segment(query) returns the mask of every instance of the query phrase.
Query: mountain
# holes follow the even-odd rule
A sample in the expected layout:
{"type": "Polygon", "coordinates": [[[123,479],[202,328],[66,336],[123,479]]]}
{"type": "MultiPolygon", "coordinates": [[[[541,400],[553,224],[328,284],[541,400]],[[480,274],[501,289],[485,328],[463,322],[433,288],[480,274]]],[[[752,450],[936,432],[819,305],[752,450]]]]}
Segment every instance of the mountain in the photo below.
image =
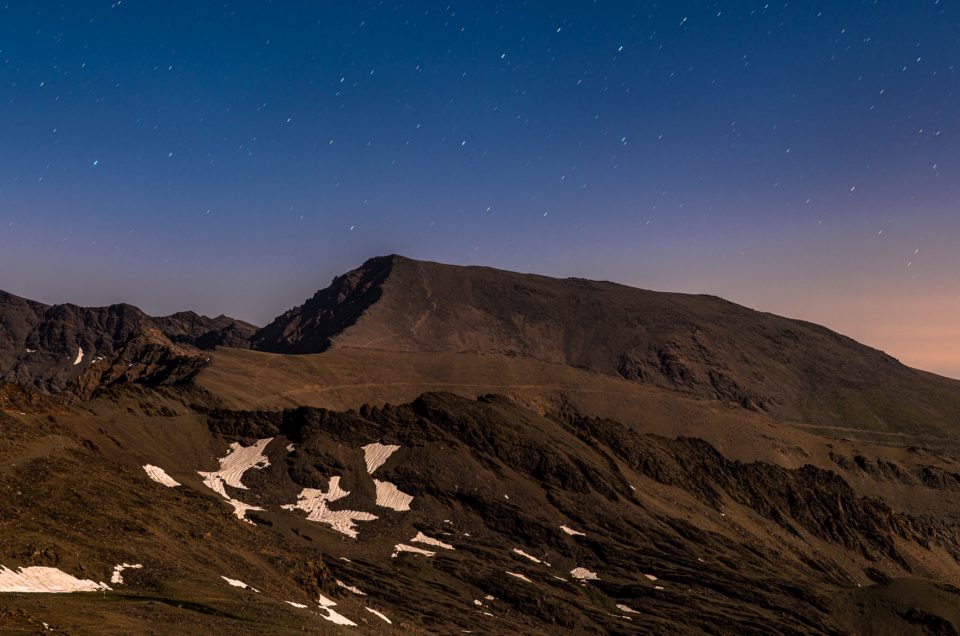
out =
{"type": "Polygon", "coordinates": [[[187,312],[160,318],[151,318],[135,307],[123,304],[97,308],[86,308],[68,304],[48,306],[0,291],[0,380],[34,387],[52,393],[68,392],[87,397],[97,388],[121,382],[170,383],[188,378],[207,362],[203,351],[220,345],[245,347],[256,327],[223,316],[213,319],[187,312]]]}
{"type": "Polygon", "coordinates": [[[715,297],[646,291],[612,283],[521,274],[480,267],[464,267],[417,261],[394,255],[370,259],[357,269],[339,277],[299,307],[290,310],[253,335],[253,349],[284,354],[306,354],[347,348],[416,353],[446,352],[501,355],[561,364],[739,405],[779,418],[818,424],[895,431],[954,433],[960,411],[960,382],[908,368],[890,356],[817,325],[755,311],[715,297]]]}
{"type": "Polygon", "coordinates": [[[0,633],[319,634],[365,633],[620,634],[960,634],[960,446],[955,417],[960,384],[916,370],[821,327],[753,311],[716,298],[649,292],[603,282],[568,280],[418,262],[396,256],[373,259],[260,330],[225,317],[205,318],[189,312],[154,319],[127,305],[98,308],[51,306],[0,294],[0,633]]]}

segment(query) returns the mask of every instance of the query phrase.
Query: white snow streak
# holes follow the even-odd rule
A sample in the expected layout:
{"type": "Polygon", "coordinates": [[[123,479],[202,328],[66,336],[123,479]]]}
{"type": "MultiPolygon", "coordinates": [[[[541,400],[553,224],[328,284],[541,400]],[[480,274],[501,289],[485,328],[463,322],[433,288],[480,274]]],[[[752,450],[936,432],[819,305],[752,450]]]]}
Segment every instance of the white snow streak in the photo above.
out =
{"type": "Polygon", "coordinates": [[[182,485],[170,477],[165,470],[159,467],[147,464],[142,467],[150,479],[167,487],[176,487],[182,485]]]}
{"type": "Polygon", "coordinates": [[[304,604],[288,601],[284,602],[294,607],[302,609],[306,609],[308,606],[304,604]]]}
{"type": "Polygon", "coordinates": [[[392,621],[382,613],[376,610],[369,607],[365,607],[365,609],[378,617],[387,623],[392,625],[392,621]]]}
{"type": "Polygon", "coordinates": [[[81,346],[79,349],[78,347],[78,353],[76,358],[73,363],[74,366],[80,365],[85,355],[83,350],[81,346]]]}
{"type": "Polygon", "coordinates": [[[356,587],[349,585],[338,579],[335,583],[340,587],[360,596],[366,596],[366,594],[356,587]]]}
{"type": "Polygon", "coordinates": [[[127,569],[143,569],[143,564],[131,564],[123,563],[115,566],[111,579],[111,583],[116,584],[124,584],[122,572],[127,569]]]}
{"type": "Polygon", "coordinates": [[[88,592],[110,590],[109,586],[102,582],[98,583],[91,580],[79,579],[56,568],[42,567],[33,567],[21,568],[16,572],[0,565],[0,592],[19,593],[55,593],[88,592]]]}
{"type": "Polygon", "coordinates": [[[414,497],[400,491],[393,483],[374,480],[376,487],[376,505],[388,508],[398,511],[406,511],[410,510],[410,504],[414,497]]]}
{"type": "Polygon", "coordinates": [[[422,532],[418,532],[416,536],[410,540],[412,542],[416,542],[439,547],[450,550],[456,549],[451,545],[426,535],[422,532]]]}
{"type": "Polygon", "coordinates": [[[568,535],[571,536],[586,536],[585,533],[575,530],[565,525],[560,525],[560,529],[568,535]]]}
{"type": "Polygon", "coordinates": [[[400,446],[394,445],[384,445],[377,442],[369,444],[363,447],[365,455],[365,461],[368,473],[373,474],[379,467],[383,465],[392,454],[399,450],[400,446]]]}
{"type": "Polygon", "coordinates": [[[339,625],[352,626],[356,626],[356,624],[331,608],[337,605],[336,602],[320,594],[318,601],[320,605],[327,613],[327,615],[323,617],[327,620],[339,625]]]}
{"type": "Polygon", "coordinates": [[[364,512],[349,510],[330,510],[327,504],[349,495],[348,491],[343,490],[339,485],[340,477],[335,476],[330,478],[327,492],[317,489],[305,488],[301,491],[297,503],[285,505],[281,507],[288,510],[300,509],[308,513],[307,520],[329,525],[336,531],[356,539],[358,533],[356,526],[356,521],[371,521],[377,519],[375,515],[364,512]]]}
{"type": "Polygon", "coordinates": [[[573,568],[570,573],[572,577],[581,580],[600,580],[597,574],[585,568],[581,567],[573,568]]]}
{"type": "Polygon", "coordinates": [[[626,613],[633,614],[639,614],[641,613],[623,604],[617,604],[616,607],[620,610],[626,613]]]}
{"type": "Polygon", "coordinates": [[[530,580],[530,579],[525,576],[524,575],[508,571],[506,571],[506,574],[531,584],[534,582],[530,580]]]}
{"type": "Polygon", "coordinates": [[[534,556],[529,554],[522,550],[514,547],[513,552],[518,555],[538,564],[546,564],[549,568],[550,564],[545,562],[534,556]]]}
{"type": "Polygon", "coordinates": [[[203,483],[226,499],[234,508],[234,513],[239,519],[252,523],[245,518],[247,510],[263,510],[261,508],[246,504],[230,497],[225,490],[225,486],[246,490],[247,488],[241,481],[245,472],[252,468],[262,469],[270,465],[267,457],[263,455],[263,451],[273,438],[259,439],[253,446],[245,447],[235,442],[231,444],[227,455],[219,460],[220,464],[220,470],[213,472],[197,471],[204,478],[203,483]]]}
{"type": "Polygon", "coordinates": [[[394,551],[391,556],[393,559],[403,552],[407,552],[428,557],[433,557],[437,553],[405,544],[397,544],[394,551]]]}
{"type": "Polygon", "coordinates": [[[260,591],[239,580],[229,578],[225,576],[221,576],[222,579],[232,586],[244,589],[249,589],[257,593],[260,591]]]}

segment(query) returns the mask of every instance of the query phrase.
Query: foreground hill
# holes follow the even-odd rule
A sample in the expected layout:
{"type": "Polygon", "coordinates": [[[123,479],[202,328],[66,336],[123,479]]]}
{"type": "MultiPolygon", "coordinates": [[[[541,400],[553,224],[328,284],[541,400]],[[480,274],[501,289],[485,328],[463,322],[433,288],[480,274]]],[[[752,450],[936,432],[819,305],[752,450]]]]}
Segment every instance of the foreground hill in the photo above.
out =
{"type": "Polygon", "coordinates": [[[255,327],[223,316],[211,319],[188,311],[161,318],[151,318],[135,307],[123,304],[89,309],[68,304],[50,306],[0,291],[0,380],[36,388],[51,393],[67,392],[79,396],[90,396],[97,388],[125,382],[167,383],[188,378],[206,363],[201,350],[221,346],[245,346],[255,327]]]}
{"type": "Polygon", "coordinates": [[[305,303],[285,313],[253,336],[253,348],[266,352],[303,354],[351,348],[405,352],[456,352],[521,357],[584,368],[604,374],[738,404],[783,419],[894,431],[939,431],[955,434],[960,408],[960,383],[908,368],[891,357],[817,325],[755,311],[714,297],[652,292],[606,282],[527,275],[480,267],[460,267],[390,256],[371,259],[356,270],[339,277],[305,303]]]}
{"type": "Polygon", "coordinates": [[[448,394],[427,394],[406,405],[346,412],[307,408],[278,411],[209,411],[187,404],[203,395],[180,387],[156,390],[126,386],[75,408],[0,416],[0,557],[0,628],[29,633],[47,628],[59,633],[448,633],[597,634],[666,633],[820,634],[867,633],[878,627],[899,634],[951,633],[960,599],[960,534],[956,524],[896,510],[879,499],[859,496],[842,476],[810,465],[792,470],[764,462],[733,462],[704,441],[651,435],[608,419],[544,416],[496,395],[474,400],[448,394]],[[90,590],[56,595],[23,593],[50,571],[63,573],[57,581],[90,590]]]}

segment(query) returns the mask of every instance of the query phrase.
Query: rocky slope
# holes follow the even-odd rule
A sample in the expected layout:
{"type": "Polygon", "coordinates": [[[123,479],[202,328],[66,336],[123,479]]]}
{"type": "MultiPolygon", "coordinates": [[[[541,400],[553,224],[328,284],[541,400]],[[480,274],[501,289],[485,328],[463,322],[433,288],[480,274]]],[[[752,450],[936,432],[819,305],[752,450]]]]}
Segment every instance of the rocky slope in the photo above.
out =
{"type": "Polygon", "coordinates": [[[203,397],[184,388],[153,390],[125,386],[56,418],[0,415],[5,434],[0,446],[0,564],[8,568],[47,567],[112,589],[55,596],[0,593],[0,628],[39,631],[43,622],[56,632],[275,633],[769,634],[923,633],[953,633],[960,594],[959,527],[893,510],[881,500],[856,496],[840,474],[811,467],[786,469],[770,464],[733,462],[702,441],[645,434],[611,420],[538,414],[496,395],[473,400],[447,394],[428,394],[406,405],[346,412],[307,408],[269,412],[208,410],[193,403],[203,397]],[[159,470],[177,486],[162,484],[143,467],[159,470]],[[122,582],[110,582],[117,564],[142,567],[122,570],[122,582]]]}
{"type": "Polygon", "coordinates": [[[68,392],[80,396],[89,396],[96,388],[121,382],[168,383],[188,379],[207,362],[202,350],[221,345],[234,347],[245,346],[254,330],[253,326],[223,316],[212,319],[189,312],[154,319],[129,304],[97,308],[86,308],[68,304],[48,306],[0,291],[0,380],[37,388],[50,393],[68,392]]]}
{"type": "Polygon", "coordinates": [[[817,325],[751,310],[715,297],[651,292],[611,283],[574,279],[562,280],[477,267],[459,267],[390,256],[371,259],[356,270],[339,277],[304,304],[285,313],[252,337],[255,350],[288,354],[316,353],[331,349],[359,348],[405,352],[459,352],[523,357],[578,367],[736,404],[781,418],[855,427],[867,425],[886,430],[955,430],[960,406],[960,383],[911,369],[891,357],[817,325]]]}

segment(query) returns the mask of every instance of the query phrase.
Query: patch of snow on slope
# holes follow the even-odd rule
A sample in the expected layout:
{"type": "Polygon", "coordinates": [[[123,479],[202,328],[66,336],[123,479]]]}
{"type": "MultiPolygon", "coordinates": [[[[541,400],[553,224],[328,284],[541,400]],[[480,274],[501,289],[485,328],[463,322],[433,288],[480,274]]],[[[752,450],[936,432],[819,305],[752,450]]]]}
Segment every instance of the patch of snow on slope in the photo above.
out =
{"type": "Polygon", "coordinates": [[[123,563],[115,566],[111,579],[111,583],[116,584],[123,584],[122,571],[129,569],[143,569],[143,564],[131,564],[123,563]]]}
{"type": "Polygon", "coordinates": [[[573,568],[570,573],[572,577],[581,580],[600,580],[597,574],[585,568],[581,567],[573,568]]]}
{"type": "Polygon", "coordinates": [[[289,510],[299,509],[307,512],[307,520],[329,525],[336,531],[353,538],[357,538],[356,521],[371,521],[377,519],[375,515],[364,512],[348,510],[330,510],[327,504],[347,496],[349,492],[342,489],[339,484],[340,476],[330,477],[327,493],[319,489],[303,488],[296,503],[282,506],[282,508],[289,510]]]}
{"type": "Polygon", "coordinates": [[[83,350],[81,346],[79,349],[78,347],[78,353],[76,358],[73,363],[74,366],[80,365],[85,355],[83,350]]]}
{"type": "Polygon", "coordinates": [[[451,545],[426,535],[422,532],[418,532],[416,536],[411,541],[443,548],[450,550],[456,549],[451,545]]]}
{"type": "Polygon", "coordinates": [[[356,626],[356,624],[331,608],[337,605],[336,602],[320,594],[318,601],[320,605],[327,613],[327,615],[323,617],[327,620],[339,625],[350,626],[356,626]]]}
{"type": "Polygon", "coordinates": [[[340,587],[357,595],[362,596],[366,596],[366,594],[354,586],[349,585],[338,579],[334,582],[340,587]]]}
{"type": "Polygon", "coordinates": [[[524,575],[508,571],[506,571],[506,574],[531,584],[534,582],[530,580],[530,579],[525,576],[524,575]]]}
{"type": "Polygon", "coordinates": [[[433,557],[437,553],[405,544],[395,544],[395,550],[390,557],[396,558],[401,552],[407,552],[428,557],[433,557]]]}
{"type": "Polygon", "coordinates": [[[376,487],[376,503],[378,506],[390,508],[396,511],[406,511],[410,510],[410,504],[414,497],[400,491],[393,483],[374,480],[376,487]]]}
{"type": "Polygon", "coordinates": [[[400,446],[394,445],[385,445],[378,443],[372,443],[362,447],[365,454],[365,461],[368,473],[373,474],[379,467],[383,465],[392,454],[399,450],[400,446]]]}
{"type": "Polygon", "coordinates": [[[378,617],[384,621],[388,624],[392,624],[392,621],[382,613],[369,607],[365,607],[365,609],[378,617]]]}
{"type": "Polygon", "coordinates": [[[302,609],[306,609],[308,606],[304,604],[294,602],[290,601],[286,601],[284,602],[294,607],[302,609]]]}
{"type": "Polygon", "coordinates": [[[641,613],[623,604],[617,604],[616,607],[620,610],[626,613],[633,614],[637,614],[641,613]]]}
{"type": "Polygon", "coordinates": [[[513,552],[518,555],[538,564],[544,564],[549,567],[551,565],[533,556],[518,548],[514,548],[513,552]]]}
{"type": "Polygon", "coordinates": [[[219,460],[220,470],[213,472],[198,471],[198,474],[204,478],[203,483],[208,487],[218,493],[234,507],[234,513],[239,519],[252,523],[245,518],[247,510],[263,510],[257,507],[246,504],[230,497],[225,490],[225,486],[246,490],[241,480],[245,472],[253,468],[261,469],[270,466],[267,456],[263,455],[263,451],[273,438],[259,439],[254,445],[245,448],[236,442],[232,443],[227,455],[219,460]]]}
{"type": "Polygon", "coordinates": [[[147,464],[143,466],[143,468],[149,478],[156,482],[168,487],[176,487],[182,485],[170,477],[165,470],[159,467],[147,464]]]}
{"type": "Polygon", "coordinates": [[[656,581],[657,579],[658,578],[654,575],[648,574],[644,574],[645,577],[651,581],[656,581]]]}
{"type": "Polygon", "coordinates": [[[586,536],[585,533],[575,530],[565,525],[560,525],[560,529],[568,535],[571,536],[586,536]]]}
{"type": "Polygon", "coordinates": [[[39,566],[20,568],[17,572],[0,565],[0,592],[19,593],[61,593],[102,591],[111,589],[108,585],[74,577],[58,569],[39,566]]]}
{"type": "Polygon", "coordinates": [[[225,576],[221,576],[222,579],[232,586],[244,589],[249,589],[257,593],[260,591],[239,580],[229,578],[225,576]]]}

